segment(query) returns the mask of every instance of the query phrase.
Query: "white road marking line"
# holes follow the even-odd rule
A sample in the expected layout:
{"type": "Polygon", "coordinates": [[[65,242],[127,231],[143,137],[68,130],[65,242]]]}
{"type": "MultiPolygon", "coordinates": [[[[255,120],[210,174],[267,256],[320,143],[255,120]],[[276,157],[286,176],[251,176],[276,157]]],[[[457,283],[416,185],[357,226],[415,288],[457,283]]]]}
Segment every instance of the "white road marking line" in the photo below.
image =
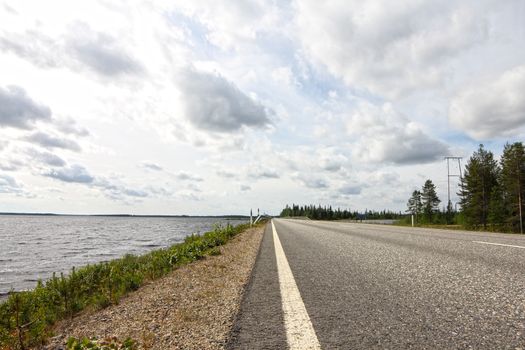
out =
{"type": "Polygon", "coordinates": [[[511,245],[506,244],[496,243],[481,241],[471,241],[474,243],[484,244],[500,246],[511,247],[516,248],[525,249],[525,246],[511,245]]]}
{"type": "Polygon", "coordinates": [[[280,288],[286,333],[288,346],[292,350],[311,350],[321,349],[320,345],[302,299],[286,257],[275,228],[273,220],[271,221],[272,226],[274,243],[277,263],[280,288]]]}

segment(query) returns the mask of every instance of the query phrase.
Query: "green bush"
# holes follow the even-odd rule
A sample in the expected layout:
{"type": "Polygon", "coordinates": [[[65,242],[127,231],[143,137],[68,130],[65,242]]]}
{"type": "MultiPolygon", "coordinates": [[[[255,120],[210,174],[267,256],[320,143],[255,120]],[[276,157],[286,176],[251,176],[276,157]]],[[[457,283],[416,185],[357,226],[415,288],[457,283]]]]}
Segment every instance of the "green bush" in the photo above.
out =
{"type": "MultiPolygon", "coordinates": [[[[35,289],[31,291],[11,293],[6,302],[0,304],[0,350],[9,349],[22,349],[43,344],[50,333],[50,326],[58,320],[72,317],[80,311],[88,307],[96,309],[118,303],[122,296],[139,288],[145,281],[155,279],[168,273],[177,267],[202,258],[206,255],[217,255],[217,246],[225,243],[234,236],[248,228],[250,224],[244,224],[234,227],[227,225],[226,227],[216,226],[213,230],[202,235],[191,235],[185,238],[184,242],[164,249],[155,250],[140,256],[128,254],[119,259],[72,269],[69,275],[60,274],[59,278],[56,274],[44,283],[40,281],[35,289]]],[[[82,341],[77,341],[74,346],[84,346],[82,341]]],[[[81,347],[69,347],[73,349],[85,349],[81,347]]]]}
{"type": "Polygon", "coordinates": [[[67,349],[70,350],[128,350],[134,350],[137,348],[136,344],[132,339],[128,338],[123,341],[121,341],[114,337],[101,339],[94,338],[90,339],[85,337],[81,339],[73,338],[73,337],[68,339],[67,344],[67,349]]]}

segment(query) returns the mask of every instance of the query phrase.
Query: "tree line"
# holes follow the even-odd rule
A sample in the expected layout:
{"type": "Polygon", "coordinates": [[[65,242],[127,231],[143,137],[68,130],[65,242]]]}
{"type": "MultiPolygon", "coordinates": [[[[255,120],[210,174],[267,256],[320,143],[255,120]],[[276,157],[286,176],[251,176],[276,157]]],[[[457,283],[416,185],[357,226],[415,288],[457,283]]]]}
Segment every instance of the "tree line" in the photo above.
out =
{"type": "Polygon", "coordinates": [[[342,209],[338,208],[334,209],[330,206],[312,205],[304,205],[300,206],[295,204],[290,205],[292,206],[286,205],[280,214],[280,217],[307,217],[314,220],[338,220],[345,219],[358,220],[389,219],[397,219],[403,216],[402,213],[385,210],[381,211],[377,211],[365,210],[365,212],[361,213],[357,211],[351,211],[347,209],[342,209]]]}
{"type": "Polygon", "coordinates": [[[523,233],[523,200],[525,192],[525,148],[521,142],[516,142],[511,144],[507,143],[504,147],[503,153],[499,161],[495,159],[494,154],[482,145],[472,155],[467,161],[464,173],[460,180],[458,196],[460,197],[460,211],[455,211],[450,200],[445,207],[439,210],[440,200],[436,194],[435,187],[431,180],[427,180],[421,190],[415,190],[407,202],[407,212],[414,215],[416,223],[427,224],[457,224],[468,228],[523,233]]]}
{"type": "Polygon", "coordinates": [[[437,195],[435,186],[429,178],[425,182],[421,190],[414,190],[407,203],[407,212],[414,215],[415,223],[439,223],[442,218],[439,211],[439,205],[441,201],[437,195]]]}
{"type": "Polygon", "coordinates": [[[524,181],[525,177],[525,149],[521,141],[510,144],[508,142],[504,147],[503,153],[498,163],[491,151],[486,150],[483,145],[479,146],[478,150],[470,157],[466,165],[465,173],[461,180],[459,193],[461,209],[465,226],[474,228],[493,229],[523,233],[523,198],[525,191],[524,181]]]}

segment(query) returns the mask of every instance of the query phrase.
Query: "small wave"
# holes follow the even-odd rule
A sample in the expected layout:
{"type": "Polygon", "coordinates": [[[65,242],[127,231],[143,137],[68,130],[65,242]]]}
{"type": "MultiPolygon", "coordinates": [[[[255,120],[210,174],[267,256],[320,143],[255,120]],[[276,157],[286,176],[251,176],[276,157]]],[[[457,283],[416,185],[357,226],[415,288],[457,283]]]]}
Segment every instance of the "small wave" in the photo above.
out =
{"type": "Polygon", "coordinates": [[[65,252],[61,255],[64,257],[68,257],[75,256],[83,252],[83,250],[79,250],[81,251],[71,251],[65,252]]]}
{"type": "Polygon", "coordinates": [[[95,254],[95,256],[100,257],[109,256],[107,257],[112,256],[113,256],[116,254],[110,253],[97,253],[99,254],[95,254]]]}
{"type": "Polygon", "coordinates": [[[140,247],[151,248],[159,247],[162,245],[156,244],[146,244],[144,245],[140,245],[140,247]]]}
{"type": "Polygon", "coordinates": [[[25,292],[30,291],[30,289],[21,289],[19,290],[14,290],[4,291],[0,291],[0,300],[4,300],[5,301],[12,293],[25,292]]]}

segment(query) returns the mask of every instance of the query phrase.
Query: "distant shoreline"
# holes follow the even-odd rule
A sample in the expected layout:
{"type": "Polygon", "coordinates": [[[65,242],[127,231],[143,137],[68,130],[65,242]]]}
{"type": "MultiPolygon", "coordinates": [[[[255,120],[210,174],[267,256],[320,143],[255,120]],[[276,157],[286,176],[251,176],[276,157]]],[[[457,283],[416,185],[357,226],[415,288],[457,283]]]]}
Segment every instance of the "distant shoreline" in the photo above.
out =
{"type": "Polygon", "coordinates": [[[251,216],[245,215],[146,215],[124,214],[71,214],[49,213],[34,213],[4,212],[0,212],[0,216],[72,216],[79,217],[77,216],[94,217],[123,217],[130,218],[128,217],[147,218],[214,218],[237,219],[239,218],[243,219],[247,219],[251,216]]]}

